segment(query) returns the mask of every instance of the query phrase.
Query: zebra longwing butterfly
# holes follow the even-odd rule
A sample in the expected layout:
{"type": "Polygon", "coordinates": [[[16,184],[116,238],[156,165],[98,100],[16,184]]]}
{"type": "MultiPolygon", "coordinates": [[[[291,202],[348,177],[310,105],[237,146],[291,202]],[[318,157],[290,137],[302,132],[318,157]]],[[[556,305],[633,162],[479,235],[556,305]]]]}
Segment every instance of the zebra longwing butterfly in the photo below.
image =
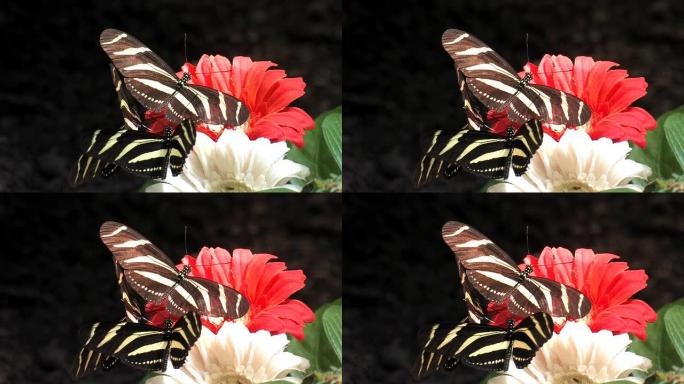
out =
{"type": "Polygon", "coordinates": [[[543,137],[543,131],[539,121],[533,120],[523,124],[516,132],[511,126],[507,130],[505,136],[486,131],[470,129],[467,125],[455,133],[451,133],[441,130],[436,131],[430,144],[419,164],[415,183],[418,187],[433,179],[437,179],[442,175],[448,178],[460,168],[476,175],[491,179],[505,179],[509,174],[511,166],[516,177],[524,174],[534,154],[541,144],[543,137]]]}
{"type": "Polygon", "coordinates": [[[111,368],[111,363],[119,361],[136,368],[148,370],[161,371],[166,370],[167,362],[170,360],[174,368],[181,368],[191,348],[199,337],[201,332],[201,325],[199,313],[191,312],[180,318],[174,326],[171,320],[167,318],[163,329],[148,325],[133,323],[123,320],[114,324],[94,323],[84,343],[83,349],[74,364],[74,376],[78,377],[84,373],[77,371],[77,367],[89,366],[93,364],[101,365],[105,369],[111,368]]]}
{"type": "Polygon", "coordinates": [[[538,350],[553,335],[553,322],[551,317],[544,313],[536,313],[524,319],[516,327],[510,320],[506,329],[487,325],[475,324],[465,322],[455,325],[436,324],[431,328],[426,337],[414,369],[414,376],[419,379],[442,369],[451,370],[461,362],[474,368],[492,371],[504,371],[508,369],[511,359],[517,368],[523,368],[529,364],[538,350]]]}
{"type": "Polygon", "coordinates": [[[508,299],[508,309],[513,315],[524,316],[539,312],[544,312],[555,317],[568,317],[578,320],[588,314],[591,309],[591,304],[587,297],[575,289],[546,278],[529,276],[533,271],[532,266],[527,266],[524,270],[520,270],[513,260],[500,248],[489,239],[474,229],[460,222],[449,221],[442,228],[442,238],[455,254],[459,267],[464,269],[466,276],[472,287],[487,300],[500,304],[508,299]]]}
{"type": "Polygon", "coordinates": [[[100,229],[100,238],[113,254],[115,261],[122,269],[127,282],[143,299],[160,304],[166,301],[166,308],[173,316],[195,311],[205,316],[218,317],[225,317],[236,319],[246,314],[249,308],[247,300],[239,293],[231,288],[206,279],[188,276],[191,271],[190,266],[185,266],[182,270],[178,270],[169,258],[158,248],[134,230],[122,224],[109,221],[103,224],[100,229]]]}
{"type": "Polygon", "coordinates": [[[115,130],[97,130],[91,138],[86,150],[79,158],[69,177],[72,184],[77,185],[99,176],[108,177],[120,168],[135,174],[149,177],[164,179],[169,167],[174,176],[178,175],[182,170],[187,156],[194,145],[196,134],[194,124],[188,120],[184,121],[178,128],[167,127],[164,132],[164,136],[149,133],[144,121],[144,112],[139,104],[127,93],[116,68],[110,65],[113,81],[117,95],[117,99],[124,119],[124,125],[115,130]]]}
{"type": "Polygon", "coordinates": [[[242,102],[227,94],[204,86],[188,84],[191,79],[190,73],[184,73],[180,80],[168,64],[133,36],[115,29],[105,29],[100,36],[100,45],[123,76],[125,85],[132,95],[145,107],[160,112],[164,112],[168,120],[177,124],[186,119],[203,123],[238,126],[249,118],[249,112],[242,102]]]}
{"type": "Polygon", "coordinates": [[[556,89],[541,85],[529,84],[533,77],[529,72],[521,79],[509,63],[480,40],[466,32],[455,29],[447,29],[442,36],[442,45],[454,61],[458,70],[464,76],[468,88],[485,106],[500,112],[507,109],[507,115],[512,122],[523,123],[529,120],[538,120],[555,124],[569,124],[577,127],[587,122],[591,116],[591,109],[578,98],[556,89]]]}
{"type": "MultiPolygon", "coordinates": [[[[77,379],[99,369],[106,371],[111,369],[118,364],[119,358],[109,355],[104,354],[88,348],[84,345],[78,354],[72,369],[72,376],[77,379]]],[[[119,286],[126,315],[122,321],[127,321],[131,323],[138,323],[145,320],[144,315],[145,302],[141,297],[131,290],[126,282],[122,270],[115,261],[114,265],[117,282],[119,286]]]]}

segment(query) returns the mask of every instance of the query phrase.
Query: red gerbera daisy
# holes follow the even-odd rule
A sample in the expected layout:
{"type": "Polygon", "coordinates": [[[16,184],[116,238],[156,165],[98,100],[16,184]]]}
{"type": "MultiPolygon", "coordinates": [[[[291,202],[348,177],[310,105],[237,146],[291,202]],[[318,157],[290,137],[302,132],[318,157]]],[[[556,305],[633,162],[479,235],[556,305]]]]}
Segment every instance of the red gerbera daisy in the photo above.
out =
{"type": "MultiPolygon", "coordinates": [[[[523,68],[534,76],[530,84],[540,84],[555,88],[576,96],[585,102],[592,110],[591,120],[584,128],[594,140],[603,137],[609,138],[616,142],[627,140],[631,141],[643,148],[646,144],[646,131],[656,129],[656,120],[642,108],[630,106],[638,99],[646,95],[647,83],[643,77],[629,78],[627,70],[611,69],[619,64],[608,61],[594,61],[592,57],[580,56],[576,58],[574,64],[568,57],[561,55],[544,55],[538,66],[530,62],[523,68]]],[[[502,114],[495,114],[489,113],[488,118],[493,120],[491,129],[497,132],[504,132],[511,122],[502,114]]],[[[568,126],[544,124],[545,132],[558,141],[568,126]]]]}
{"type": "MultiPolygon", "coordinates": [[[[577,289],[589,298],[592,304],[591,313],[581,321],[586,322],[593,331],[607,330],[617,333],[631,333],[643,340],[646,336],[647,323],[656,321],[656,312],[647,304],[640,300],[630,298],[636,293],[645,288],[648,277],[644,270],[629,270],[627,263],[611,261],[620,257],[616,255],[604,253],[598,254],[589,249],[577,249],[574,256],[568,249],[545,247],[539,258],[529,255],[525,259],[525,264],[521,264],[521,269],[527,264],[532,265],[534,270],[531,276],[544,277],[577,289]]],[[[497,312],[492,319],[495,324],[503,324],[512,315],[498,305],[490,305],[489,309],[497,312]]],[[[556,328],[558,332],[562,328],[562,324],[556,328]]]]}
{"type": "MultiPolygon", "coordinates": [[[[314,120],[300,108],[288,106],[295,100],[304,95],[306,85],[302,78],[288,78],[284,70],[272,69],[276,64],[269,61],[253,61],[247,57],[235,57],[232,62],[228,58],[218,55],[214,56],[202,55],[196,66],[187,62],[181,69],[191,74],[191,83],[210,87],[231,95],[240,100],[248,107],[250,114],[248,122],[242,126],[245,132],[252,140],[261,137],[274,141],[288,141],[300,147],[304,145],[304,137],[306,130],[314,129],[314,120]]],[[[197,129],[217,141],[224,128],[199,124],[197,129]]]]}
{"type": "MultiPolygon", "coordinates": [[[[285,263],[272,261],[276,256],[268,254],[254,254],[248,249],[235,249],[232,255],[225,249],[204,247],[199,253],[198,257],[185,256],[179,266],[188,265],[192,267],[191,276],[202,277],[232,287],[246,297],[250,304],[248,315],[238,321],[244,322],[250,331],[267,330],[273,334],[288,333],[299,339],[304,337],[303,328],[305,324],[314,320],[313,311],[301,301],[289,299],[292,294],[303,288],[306,277],[301,270],[287,270],[285,263]]],[[[223,323],[223,319],[216,322],[203,318],[203,324],[216,333],[223,323]]]]}

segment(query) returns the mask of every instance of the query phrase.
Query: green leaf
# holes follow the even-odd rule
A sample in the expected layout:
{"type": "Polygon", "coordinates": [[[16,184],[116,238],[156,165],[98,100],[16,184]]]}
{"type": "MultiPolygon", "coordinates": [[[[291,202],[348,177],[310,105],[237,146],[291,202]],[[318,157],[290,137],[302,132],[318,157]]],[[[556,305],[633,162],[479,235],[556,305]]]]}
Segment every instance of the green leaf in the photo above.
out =
{"type": "Polygon", "coordinates": [[[651,177],[661,179],[669,179],[673,173],[682,173],[682,168],[677,161],[667,140],[664,125],[670,115],[684,113],[684,105],[674,110],[667,112],[658,118],[656,129],[648,132],[646,136],[647,145],[644,149],[632,144],[632,150],[628,158],[651,167],[653,173],[651,177]]]}
{"type": "Polygon", "coordinates": [[[318,372],[325,371],[340,367],[340,362],[336,354],[325,333],[323,323],[325,312],[334,307],[341,306],[341,298],[320,307],[315,313],[315,321],[306,325],[304,332],[305,336],[302,341],[292,338],[288,347],[288,351],[297,355],[308,359],[310,363],[310,367],[307,373],[318,371],[318,372]]]}
{"type": "Polygon", "coordinates": [[[665,327],[672,343],[679,356],[680,360],[684,362],[684,305],[679,305],[669,309],[665,315],[665,327]]]}
{"type": "Polygon", "coordinates": [[[342,307],[339,305],[333,305],[323,315],[323,327],[325,334],[337,357],[340,367],[342,360],[342,307]]]}
{"type": "Polygon", "coordinates": [[[307,132],[304,138],[304,145],[302,149],[291,145],[287,157],[290,160],[309,167],[311,172],[310,179],[323,179],[327,178],[332,174],[337,174],[339,173],[337,164],[323,138],[323,123],[330,114],[336,113],[337,109],[322,113],[315,121],[315,128],[307,132]]]}
{"type": "Polygon", "coordinates": [[[630,345],[629,350],[635,353],[648,358],[653,362],[653,369],[659,371],[667,371],[671,370],[673,366],[682,366],[682,361],[677,354],[665,328],[665,317],[667,312],[672,308],[684,305],[684,298],[679,300],[665,305],[657,312],[657,321],[649,324],[646,329],[647,338],[644,342],[634,337],[630,345]]]}
{"type": "Polygon", "coordinates": [[[675,113],[668,116],[664,123],[665,134],[669,145],[679,165],[680,169],[684,169],[684,112],[680,113],[675,113]]]}
{"type": "Polygon", "coordinates": [[[323,130],[323,136],[329,150],[338,168],[338,174],[341,174],[342,170],[342,106],[332,110],[326,116],[321,125],[321,129],[323,130]]]}

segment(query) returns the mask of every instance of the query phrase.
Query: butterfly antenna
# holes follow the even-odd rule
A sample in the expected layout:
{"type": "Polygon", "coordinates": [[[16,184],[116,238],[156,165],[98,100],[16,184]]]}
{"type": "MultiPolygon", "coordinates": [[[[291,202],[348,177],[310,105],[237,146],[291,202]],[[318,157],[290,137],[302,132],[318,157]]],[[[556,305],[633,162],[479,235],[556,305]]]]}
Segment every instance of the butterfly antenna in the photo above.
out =
{"type": "Polygon", "coordinates": [[[188,249],[187,245],[188,243],[187,239],[188,227],[189,226],[185,225],[184,237],[185,245],[185,255],[188,255],[188,249]]]}
{"type": "Polygon", "coordinates": [[[185,63],[189,62],[188,61],[187,54],[187,33],[188,32],[184,33],[184,45],[185,63]]]}
{"type": "Polygon", "coordinates": [[[529,225],[526,225],[526,239],[527,251],[527,255],[530,255],[529,242],[529,225]]]}
{"type": "Polygon", "coordinates": [[[525,63],[529,63],[530,62],[529,53],[529,33],[526,33],[525,36],[526,53],[527,57],[527,62],[525,63]]]}

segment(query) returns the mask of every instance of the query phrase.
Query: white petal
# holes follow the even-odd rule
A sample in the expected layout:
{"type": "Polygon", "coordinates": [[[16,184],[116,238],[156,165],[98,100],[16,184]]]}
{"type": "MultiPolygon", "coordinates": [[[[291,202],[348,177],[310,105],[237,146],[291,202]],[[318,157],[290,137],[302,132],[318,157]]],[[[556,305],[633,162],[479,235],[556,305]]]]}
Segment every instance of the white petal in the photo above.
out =
{"type": "Polygon", "coordinates": [[[268,139],[262,138],[251,141],[242,130],[225,130],[216,142],[202,133],[198,133],[194,148],[186,160],[185,166],[181,174],[175,177],[169,174],[165,180],[153,184],[145,189],[149,192],[186,192],[265,191],[271,189],[285,188],[297,192],[301,192],[301,186],[288,183],[293,179],[305,179],[309,174],[309,167],[284,159],[289,149],[285,142],[271,143],[268,139]]]}
{"type": "Polygon", "coordinates": [[[627,142],[614,143],[605,137],[593,141],[584,130],[567,129],[558,142],[546,134],[541,146],[532,159],[526,173],[518,178],[512,172],[504,183],[497,183],[487,189],[491,192],[554,192],[577,191],[600,191],[619,188],[627,188],[637,191],[643,191],[643,187],[630,182],[636,179],[647,179],[651,173],[650,168],[626,158],[631,150],[627,142]]]}

